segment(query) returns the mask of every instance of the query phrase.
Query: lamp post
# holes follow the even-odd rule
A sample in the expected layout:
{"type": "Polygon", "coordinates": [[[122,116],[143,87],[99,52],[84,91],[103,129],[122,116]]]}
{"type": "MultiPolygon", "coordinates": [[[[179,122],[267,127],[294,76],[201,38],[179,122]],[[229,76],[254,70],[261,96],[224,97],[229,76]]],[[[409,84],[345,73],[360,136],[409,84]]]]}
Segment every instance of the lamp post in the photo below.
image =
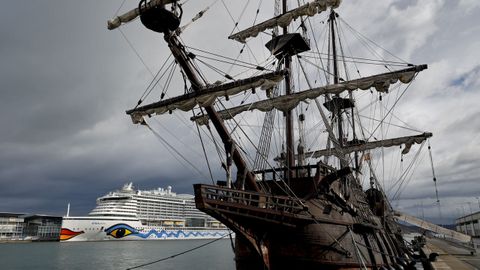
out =
{"type": "Polygon", "coordinates": [[[461,204],[462,217],[461,220],[463,224],[462,226],[464,230],[464,233],[468,235],[468,233],[466,221],[466,216],[464,206],[465,205],[461,204]]]}
{"type": "Polygon", "coordinates": [[[467,202],[464,204],[468,204],[469,205],[470,215],[470,220],[472,229],[472,233],[471,235],[472,237],[476,235],[475,230],[474,224],[473,213],[471,205],[471,202],[467,202]]]}
{"type": "Polygon", "coordinates": [[[461,218],[461,211],[457,206],[455,209],[456,210],[456,214],[458,217],[456,220],[456,231],[461,232],[463,233],[464,231],[461,224],[462,222],[460,216],[461,218]]]}

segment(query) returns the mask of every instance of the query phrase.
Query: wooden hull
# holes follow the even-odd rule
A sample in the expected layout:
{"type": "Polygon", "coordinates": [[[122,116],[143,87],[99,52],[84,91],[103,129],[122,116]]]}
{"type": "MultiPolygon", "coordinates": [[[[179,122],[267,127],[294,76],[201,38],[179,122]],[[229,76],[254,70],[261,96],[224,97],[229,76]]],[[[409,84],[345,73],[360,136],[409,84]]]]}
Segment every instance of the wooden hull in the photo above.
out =
{"type": "MultiPolygon", "coordinates": [[[[390,245],[380,242],[369,241],[374,252],[370,252],[365,243],[362,235],[354,233],[345,233],[349,228],[334,227],[324,224],[310,226],[305,233],[301,231],[293,234],[291,230],[271,232],[264,237],[264,241],[268,255],[269,268],[266,268],[263,259],[256,250],[252,248],[250,243],[244,238],[237,236],[235,246],[236,270],[269,269],[364,269],[380,269],[382,266],[388,269],[396,269],[401,263],[403,256],[397,252],[389,253],[388,248],[395,248],[390,245]],[[339,239],[338,244],[329,237],[334,237],[339,239]],[[354,238],[357,248],[353,243],[354,238]],[[382,253],[379,249],[385,249],[382,253]],[[384,256],[380,253],[389,254],[384,256]],[[373,261],[371,256],[375,256],[373,261]]],[[[372,238],[376,236],[366,236],[372,238]]],[[[402,261],[406,262],[405,257],[402,261]]],[[[382,237],[377,234],[378,238],[382,237]]]]}
{"type": "Polygon", "coordinates": [[[397,226],[392,217],[385,213],[381,216],[374,214],[365,193],[360,188],[349,191],[350,197],[347,202],[338,194],[342,187],[337,184],[331,185],[331,189],[323,193],[318,192],[313,196],[306,191],[313,189],[306,184],[312,179],[305,178],[304,180],[297,180],[297,185],[291,185],[298,194],[302,194],[302,199],[278,195],[273,195],[276,191],[270,187],[270,194],[252,191],[243,191],[224,187],[204,185],[194,185],[197,208],[222,222],[236,233],[235,257],[237,270],[270,269],[409,269],[407,251],[397,226]]]}

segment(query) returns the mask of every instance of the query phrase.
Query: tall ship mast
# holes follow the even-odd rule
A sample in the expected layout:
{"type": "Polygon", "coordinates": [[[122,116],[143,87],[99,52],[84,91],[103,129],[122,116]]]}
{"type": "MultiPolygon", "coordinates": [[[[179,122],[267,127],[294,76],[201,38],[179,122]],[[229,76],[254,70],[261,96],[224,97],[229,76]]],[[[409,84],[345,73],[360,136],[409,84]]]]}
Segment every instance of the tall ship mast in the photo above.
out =
{"type": "MultiPolygon", "coordinates": [[[[154,115],[171,114],[179,110],[194,113],[191,119],[197,128],[203,127],[210,132],[215,129],[217,135],[211,134],[211,139],[220,138],[220,143],[215,143],[226,178],[213,184],[194,184],[196,207],[224,224],[235,232],[235,259],[237,269],[395,269],[410,267],[411,258],[394,217],[392,206],[375,170],[374,158],[385,158],[384,149],[401,149],[401,160],[416,144],[421,149],[432,133],[408,129],[411,134],[387,138],[383,125],[394,117],[393,110],[381,101],[389,97],[389,91],[396,91],[395,106],[420,71],[427,69],[427,65],[415,65],[397,59],[389,60],[372,49],[376,44],[361,34],[353,32],[380,60],[347,56],[347,47],[340,38],[346,35],[339,25],[350,27],[336,11],[341,0],[317,0],[289,7],[294,1],[275,1],[275,17],[258,23],[246,29],[230,34],[228,38],[240,43],[243,51],[247,43],[259,35],[267,34],[269,39],[265,46],[271,55],[261,64],[252,64],[211,52],[211,59],[249,66],[251,76],[235,76],[204,62],[199,55],[208,51],[189,47],[179,38],[189,25],[204,16],[208,8],[201,11],[188,23],[181,27],[184,5],[176,0],[141,0],[137,8],[108,20],[108,29],[115,29],[139,17],[145,27],[162,35],[175,60],[172,65],[179,66],[184,85],[184,94],[167,99],[163,90],[159,100],[145,106],[141,98],[136,107],[127,111],[134,123],[149,126],[148,119],[154,115]],[[258,143],[252,143],[254,136],[242,129],[240,123],[250,119],[241,115],[257,110],[264,113],[258,143]],[[370,126],[362,124],[359,106],[365,103],[379,103],[380,119],[368,119],[370,126]],[[198,63],[204,64],[223,76],[223,81],[209,83],[198,63]],[[363,75],[357,67],[361,64],[378,66],[371,75],[363,75]],[[228,107],[227,102],[243,95],[256,95],[257,99],[240,98],[241,103],[228,107]],[[312,24],[313,17],[325,18],[317,25],[312,24]],[[371,96],[370,102],[356,98],[363,95],[371,96]],[[241,138],[245,138],[254,145],[247,148],[241,138]],[[319,25],[324,26],[324,35],[319,35],[319,25]],[[272,143],[278,145],[272,156],[272,143]],[[352,64],[355,75],[346,64],[352,64]],[[320,51],[321,43],[327,52],[320,51]],[[242,136],[235,134],[240,129],[242,136]],[[277,134],[281,139],[273,139],[277,134]]],[[[157,85],[161,76],[156,76],[151,85],[157,85]]]]}

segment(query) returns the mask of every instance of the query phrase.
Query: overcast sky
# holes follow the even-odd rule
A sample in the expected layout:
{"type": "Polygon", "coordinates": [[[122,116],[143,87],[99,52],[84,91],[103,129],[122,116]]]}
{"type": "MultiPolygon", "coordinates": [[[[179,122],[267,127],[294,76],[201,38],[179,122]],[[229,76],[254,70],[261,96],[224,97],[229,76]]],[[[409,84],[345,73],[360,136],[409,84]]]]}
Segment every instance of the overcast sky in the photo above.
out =
{"type": "MultiPolygon", "coordinates": [[[[3,3],[0,13],[0,212],[25,212],[63,215],[69,202],[74,215],[85,215],[94,207],[96,198],[131,181],[141,189],[171,186],[179,193],[192,193],[192,183],[210,181],[179,161],[144,127],[132,125],[125,111],[134,105],[152,78],[151,74],[119,32],[106,30],[106,21],[114,15],[122,1],[63,1],[46,0],[42,1],[10,1],[3,3]]],[[[405,115],[405,119],[414,126],[434,134],[431,142],[441,204],[441,215],[435,203],[435,192],[428,165],[407,187],[400,200],[392,203],[399,209],[415,215],[422,215],[433,221],[452,222],[455,216],[479,210],[480,182],[480,105],[480,2],[476,0],[407,0],[361,1],[344,1],[338,11],[349,23],[396,55],[413,63],[429,65],[429,69],[421,74],[407,95],[408,100],[397,113],[405,115]]],[[[221,52],[240,47],[232,41],[224,42],[234,26],[220,0],[182,36],[187,45],[221,52]]],[[[122,29],[150,70],[156,71],[169,55],[161,35],[145,30],[137,20],[122,29]]],[[[160,118],[159,130],[167,136],[179,138],[174,144],[184,154],[195,160],[203,159],[192,124],[160,118]]],[[[201,0],[185,4],[185,21],[213,2],[201,0]]],[[[232,1],[232,12],[236,18],[242,8],[237,1],[232,1]]],[[[121,11],[132,8],[137,4],[127,0],[121,11]]],[[[214,175],[222,176],[216,163],[214,175]]],[[[260,16],[271,12],[262,8],[260,16]]],[[[198,166],[206,170],[204,163],[197,162],[198,166]]],[[[429,164],[428,156],[422,162],[429,164]]]]}

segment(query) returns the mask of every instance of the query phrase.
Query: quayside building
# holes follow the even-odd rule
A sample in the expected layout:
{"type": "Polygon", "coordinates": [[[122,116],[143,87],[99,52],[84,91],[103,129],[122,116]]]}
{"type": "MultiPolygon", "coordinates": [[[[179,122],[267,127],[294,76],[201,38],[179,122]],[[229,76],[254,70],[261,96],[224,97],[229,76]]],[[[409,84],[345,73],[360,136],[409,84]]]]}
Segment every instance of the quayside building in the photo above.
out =
{"type": "Polygon", "coordinates": [[[456,231],[478,238],[480,237],[480,226],[479,222],[480,218],[480,211],[478,212],[473,213],[457,218],[455,222],[456,231]]]}
{"type": "Polygon", "coordinates": [[[57,241],[59,240],[62,217],[57,216],[33,214],[17,213],[0,212],[0,242],[23,241],[57,241]]]}

